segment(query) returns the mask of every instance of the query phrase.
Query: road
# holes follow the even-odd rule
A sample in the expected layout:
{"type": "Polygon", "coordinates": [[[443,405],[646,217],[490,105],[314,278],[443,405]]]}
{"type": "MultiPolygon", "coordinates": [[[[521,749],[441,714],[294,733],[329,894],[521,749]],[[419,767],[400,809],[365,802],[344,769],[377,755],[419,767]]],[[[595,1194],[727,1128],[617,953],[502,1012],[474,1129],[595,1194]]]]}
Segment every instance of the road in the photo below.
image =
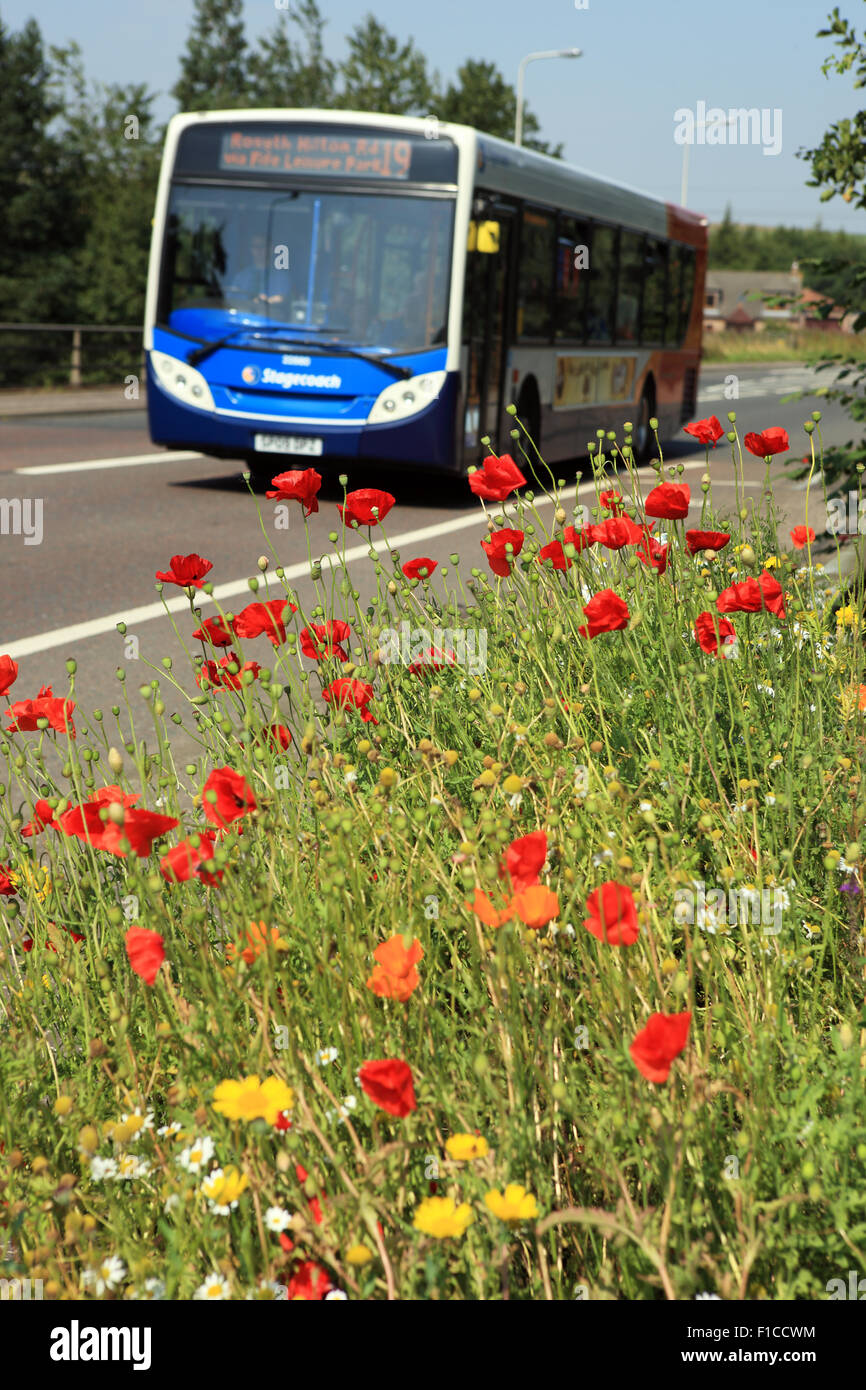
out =
{"type": "MultiPolygon", "coordinates": [[[[196,551],[213,561],[212,577],[224,606],[235,611],[253,598],[245,581],[257,573],[256,558],[270,548],[236,462],[161,453],[149,441],[145,411],[4,417],[0,408],[0,494],[42,503],[42,543],[29,545],[22,535],[0,535],[4,603],[0,633],[0,653],[12,653],[20,667],[15,697],[35,696],[40,684],[53,684],[55,695],[67,690],[66,658],[77,659],[76,699],[84,711],[117,701],[116,667],[123,667],[134,704],[141,709],[138,688],[168,654],[186,690],[194,689],[183,652],[153,587],[155,570],[168,568],[172,554],[196,551]],[[115,624],[124,617],[139,643],[139,659],[131,659],[115,624]]],[[[464,482],[390,481],[352,474],[349,486],[386,485],[398,498],[387,524],[388,538],[406,560],[423,553],[447,564],[448,552],[461,551],[464,567],[481,563],[479,508],[464,482]]],[[[784,392],[807,385],[812,377],[794,364],[777,367],[707,367],[702,374],[698,418],[736,408],[741,430],[784,425],[798,454],[807,452],[802,423],[819,401],[779,404],[784,392]],[[736,374],[739,400],[725,398],[725,379],[736,374]]],[[[299,505],[289,504],[290,530],[274,530],[274,504],[258,496],[266,533],[306,607],[315,602],[308,572],[306,539],[299,505]]],[[[319,512],[309,520],[313,555],[332,553],[328,532],[340,526],[334,503],[343,497],[339,484],[324,482],[319,512]]],[[[684,464],[699,503],[704,450],[684,436],[666,450],[666,459],[684,464]]],[[[733,492],[729,452],[724,442],[710,457],[716,501],[733,492]]],[[[850,437],[851,426],[840,408],[830,404],[822,424],[827,442],[842,443],[850,437]]],[[[803,492],[787,483],[777,486],[777,499],[794,523],[802,520],[803,492]]],[[[350,542],[361,552],[350,568],[364,600],[371,573],[362,534],[350,542]]],[[[756,489],[764,476],[761,461],[750,459],[748,476],[756,489]]],[[[248,653],[266,665],[270,648],[263,638],[248,653]]],[[[574,479],[577,463],[556,468],[559,476],[574,479]]],[[[193,748],[180,737],[178,756],[186,757],[193,748]]],[[[169,711],[181,707],[170,690],[165,696],[169,711]]],[[[180,629],[186,637],[192,623],[180,613],[180,629]]]]}

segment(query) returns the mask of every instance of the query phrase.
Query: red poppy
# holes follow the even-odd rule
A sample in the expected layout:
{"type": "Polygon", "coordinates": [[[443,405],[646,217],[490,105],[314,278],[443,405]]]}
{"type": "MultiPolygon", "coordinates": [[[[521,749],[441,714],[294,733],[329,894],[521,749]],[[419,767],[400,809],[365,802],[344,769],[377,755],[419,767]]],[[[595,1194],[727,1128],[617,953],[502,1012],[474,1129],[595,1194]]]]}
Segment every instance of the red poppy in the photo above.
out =
{"type": "Polygon", "coordinates": [[[686,544],[691,555],[706,550],[717,552],[725,548],[730,540],[730,534],[711,531],[689,530],[686,533],[686,544]]]}
{"type": "Polygon", "coordinates": [[[473,494],[485,500],[502,501],[513,491],[526,483],[526,479],[509,454],[500,457],[490,456],[485,459],[480,469],[469,476],[469,486],[473,494]]]}
{"type": "Polygon", "coordinates": [[[437,562],[427,557],[420,557],[405,563],[401,566],[403,574],[408,578],[421,580],[429,578],[437,566],[437,562]]]}
{"type": "Polygon", "coordinates": [[[203,788],[202,805],[206,818],[212,823],[223,829],[258,807],[253,791],[242,775],[227,766],[215,769],[211,772],[203,788]],[[216,801],[211,801],[208,796],[209,791],[215,793],[216,801]]]}
{"type": "Polygon", "coordinates": [[[580,636],[593,638],[603,633],[622,629],[626,627],[630,616],[627,604],[609,588],[595,595],[582,609],[588,621],[578,629],[580,636]]]}
{"type": "Polygon", "coordinates": [[[328,1274],[312,1260],[301,1261],[292,1276],[287,1287],[287,1298],[290,1302],[294,1300],[309,1301],[322,1301],[334,1287],[328,1274]]]}
{"type": "Polygon", "coordinates": [[[159,932],[142,928],[138,926],[133,926],[126,932],[125,939],[126,951],[133,971],[143,979],[147,985],[153,986],[160,967],[165,958],[164,939],[159,932]]]}
{"type": "Polygon", "coordinates": [[[662,1083],[667,1080],[672,1062],[686,1047],[692,1014],[687,1011],[680,1014],[668,1015],[657,1013],[651,1015],[644,1029],[636,1035],[629,1049],[630,1054],[637,1068],[647,1080],[657,1083],[662,1083]]]}
{"type": "Polygon", "coordinates": [[[338,510],[345,526],[353,527],[356,522],[358,526],[373,526],[383,521],[395,503],[395,497],[389,493],[378,489],[360,489],[347,494],[345,504],[338,504],[338,510]]]}
{"type": "Polygon", "coordinates": [[[684,432],[688,433],[706,446],[712,445],[714,449],[717,442],[726,432],[717,417],[713,415],[705,419],[685,425],[684,432]]]}
{"type": "Polygon", "coordinates": [[[286,471],[272,478],[272,490],[265,493],[267,499],[280,501],[285,500],[298,500],[302,504],[306,518],[318,510],[317,496],[322,484],[322,476],[314,469],[286,471]]]}
{"type": "Polygon", "coordinates": [[[103,819],[107,803],[93,800],[67,810],[56,822],[57,828],[66,834],[80,839],[94,848],[123,857],[131,852],[144,859],[152,852],[153,842],[178,826],[179,822],[176,818],[125,805],[119,800],[115,803],[122,807],[122,820],[103,819]]]}
{"type": "Polygon", "coordinates": [[[573,544],[577,555],[595,543],[590,527],[580,528],[570,525],[563,528],[563,544],[573,544]]]}
{"type": "Polygon", "coordinates": [[[274,723],[268,726],[267,732],[269,745],[276,751],[286,751],[292,742],[292,735],[290,730],[287,726],[278,723],[274,723]]]}
{"type": "Polygon", "coordinates": [[[203,865],[214,858],[215,846],[213,839],[208,835],[200,834],[198,846],[193,846],[189,839],[183,840],[160,859],[160,870],[164,878],[169,882],[184,882],[196,877],[202,882],[209,885],[217,884],[223,877],[222,869],[212,873],[205,872],[203,865]]]}
{"type": "Polygon", "coordinates": [[[647,516],[666,519],[682,519],[688,514],[690,502],[690,487],[684,483],[663,482],[651,490],[646,499],[644,509],[647,516]]]}
{"type": "Polygon", "coordinates": [[[225,620],[221,617],[205,620],[200,628],[193,632],[192,637],[217,647],[230,647],[234,637],[225,624],[225,620]]]}
{"type": "Polygon", "coordinates": [[[610,511],[614,517],[619,516],[622,512],[623,495],[617,490],[613,489],[609,489],[599,493],[599,503],[605,509],[610,511]]]}
{"type": "Polygon", "coordinates": [[[723,590],[718,596],[716,603],[719,613],[738,612],[757,612],[765,610],[779,617],[785,617],[785,601],[781,586],[768,571],[764,571],[758,579],[751,577],[740,583],[735,584],[723,590]]]}
{"type": "Polygon", "coordinates": [[[212,687],[238,690],[243,687],[243,674],[248,671],[252,672],[254,678],[258,678],[261,668],[258,662],[248,661],[242,664],[239,657],[232,650],[217,663],[211,659],[203,662],[196,675],[196,682],[201,688],[206,680],[212,687]],[[233,665],[237,667],[234,673],[228,669],[233,665]]]}
{"type": "Polygon", "coordinates": [[[644,565],[652,567],[660,576],[665,573],[667,567],[669,546],[660,542],[647,531],[643,544],[637,548],[636,553],[638,558],[644,565]]]}
{"type": "Polygon", "coordinates": [[[555,540],[542,547],[537,558],[539,563],[543,563],[549,560],[553,569],[563,571],[571,567],[573,560],[565,555],[562,542],[555,540]]]}
{"type": "Polygon", "coordinates": [[[353,678],[342,677],[333,681],[322,690],[322,697],[329,702],[334,702],[341,708],[353,707],[358,709],[363,723],[379,724],[367,707],[369,700],[374,697],[373,685],[353,678]]]}
{"type": "Polygon", "coordinates": [[[539,830],[518,838],[511,843],[506,852],[503,867],[500,871],[500,875],[507,874],[510,879],[513,893],[517,894],[532,886],[538,884],[541,871],[546,860],[548,845],[547,836],[545,830],[539,830]]]}
{"type": "Polygon", "coordinates": [[[450,650],[444,650],[431,646],[421,653],[415,661],[406,668],[409,673],[418,676],[428,675],[431,671],[437,671],[446,666],[455,666],[457,662],[456,654],[450,650]]]}
{"type": "Polygon", "coordinates": [[[39,691],[36,699],[18,701],[8,707],[7,714],[11,721],[6,732],[30,732],[38,730],[38,719],[48,719],[48,727],[58,732],[68,732],[72,738],[76,737],[72,715],[76,705],[73,701],[53,696],[52,686],[42,686],[39,691]]]}
{"type": "Polygon", "coordinates": [[[789,449],[789,436],[785,429],[778,427],[772,427],[760,433],[747,433],[744,438],[744,443],[747,449],[757,457],[766,458],[789,449]]]}
{"type": "Polygon", "coordinates": [[[699,614],[695,623],[694,634],[702,651],[710,655],[719,655],[719,643],[723,648],[732,644],[736,639],[736,633],[733,624],[728,620],[706,611],[699,614]]]}
{"type": "MultiPolygon", "coordinates": [[[[510,905],[502,909],[497,909],[491,900],[480,888],[475,888],[473,903],[463,903],[467,909],[473,912],[487,927],[498,928],[510,919],[512,912],[510,905]]],[[[500,869],[500,876],[505,872],[500,869]]]]}
{"type": "Polygon", "coordinates": [[[636,905],[630,887],[614,881],[608,881],[590,893],[586,901],[588,917],[584,919],[584,925],[591,934],[604,943],[614,946],[629,946],[636,943],[639,933],[636,905]]]}
{"type": "Polygon", "coordinates": [[[388,1113],[401,1118],[417,1108],[411,1068],[404,1060],[393,1058],[366,1062],[360,1067],[359,1074],[362,1089],[373,1102],[388,1113]]]}
{"type": "Polygon", "coordinates": [[[20,834],[25,837],[31,837],[49,827],[56,829],[53,810],[46,799],[38,799],[34,806],[33,819],[21,829],[20,834]]]}
{"type": "Polygon", "coordinates": [[[6,869],[0,866],[0,895],[5,896],[13,896],[17,893],[17,889],[13,883],[6,869]]]}
{"type": "Polygon", "coordinates": [[[286,622],[289,615],[297,611],[297,607],[285,598],[278,598],[264,602],[253,602],[246,606],[232,621],[232,626],[236,636],[243,640],[249,640],[261,635],[266,635],[275,647],[286,640],[286,622]]]}
{"type": "Polygon", "coordinates": [[[812,543],[815,539],[815,531],[810,527],[799,525],[790,530],[790,535],[793,545],[797,549],[801,549],[812,543]]]}
{"type": "Polygon", "coordinates": [[[618,550],[630,545],[637,544],[644,536],[643,528],[626,515],[610,517],[598,524],[591,524],[585,528],[591,541],[613,550],[618,550]]]}
{"type": "Polygon", "coordinates": [[[303,628],[299,634],[301,653],[308,658],[319,660],[330,657],[338,657],[343,661],[348,660],[348,654],[341,644],[348,641],[351,631],[350,625],[342,620],[330,620],[323,624],[311,624],[303,628]]]}
{"type": "Polygon", "coordinates": [[[5,695],[18,676],[18,664],[8,655],[0,656],[0,695],[5,695]]]}
{"type": "Polygon", "coordinates": [[[504,528],[491,533],[489,539],[480,542],[487,555],[491,570],[500,577],[509,577],[512,563],[521,550],[524,542],[524,531],[504,528]],[[510,552],[505,548],[511,546],[510,552]]]}
{"type": "Polygon", "coordinates": [[[213,567],[212,563],[195,553],[187,555],[176,555],[172,557],[170,570],[165,572],[157,572],[155,577],[158,581],[174,584],[184,588],[190,587],[202,589],[204,578],[213,567]]]}
{"type": "Polygon", "coordinates": [[[112,784],[96,790],[88,796],[87,801],[101,805],[109,805],[118,801],[124,808],[134,806],[140,799],[140,794],[134,793],[124,793],[121,787],[116,784],[112,784]]]}

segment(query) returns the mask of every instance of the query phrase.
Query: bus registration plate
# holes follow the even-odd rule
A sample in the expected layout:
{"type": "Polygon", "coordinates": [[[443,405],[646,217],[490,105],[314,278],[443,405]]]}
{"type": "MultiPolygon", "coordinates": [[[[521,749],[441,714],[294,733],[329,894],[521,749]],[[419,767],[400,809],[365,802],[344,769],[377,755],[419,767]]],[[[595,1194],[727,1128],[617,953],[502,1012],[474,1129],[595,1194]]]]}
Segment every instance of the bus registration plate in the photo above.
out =
{"type": "Polygon", "coordinates": [[[271,453],[280,453],[313,456],[321,456],[323,451],[323,440],[319,438],[264,434],[256,434],[254,438],[254,447],[256,451],[271,453]]]}

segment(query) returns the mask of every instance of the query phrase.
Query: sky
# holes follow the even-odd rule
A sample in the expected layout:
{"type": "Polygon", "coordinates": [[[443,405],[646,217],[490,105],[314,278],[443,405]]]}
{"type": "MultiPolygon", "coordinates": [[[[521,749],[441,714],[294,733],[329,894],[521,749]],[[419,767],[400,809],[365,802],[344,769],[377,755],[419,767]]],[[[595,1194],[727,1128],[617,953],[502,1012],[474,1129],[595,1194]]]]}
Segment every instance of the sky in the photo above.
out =
{"type": "MultiPolygon", "coordinates": [[[[831,40],[816,38],[835,0],[514,0],[322,0],[328,56],[339,60],[346,53],[346,36],[369,11],[402,41],[411,37],[446,82],[468,57],[493,61],[513,84],[521,57],[537,50],[581,47],[581,58],[535,61],[526,70],[526,100],[541,121],[543,138],[562,143],[568,162],[671,201],[680,202],[684,146],[675,142],[676,112],[755,108],[766,113],[764,143],[690,146],[687,205],[717,222],[730,203],[735,221],[765,225],[814,226],[866,233],[866,216],[837,197],[822,205],[818,190],[805,187],[809,168],[796,151],[816,146],[831,123],[859,109],[851,75],[824,77],[820,65],[832,51],[831,40]]],[[[79,42],[89,78],[100,81],[143,82],[162,95],[154,110],[164,120],[176,109],[168,92],[175,81],[193,14],[193,0],[43,0],[0,0],[0,20],[14,31],[35,17],[47,43],[79,42]]],[[[244,0],[247,36],[253,42],[281,21],[280,0],[244,0]]],[[[838,0],[841,12],[866,31],[864,0],[838,0]]]]}

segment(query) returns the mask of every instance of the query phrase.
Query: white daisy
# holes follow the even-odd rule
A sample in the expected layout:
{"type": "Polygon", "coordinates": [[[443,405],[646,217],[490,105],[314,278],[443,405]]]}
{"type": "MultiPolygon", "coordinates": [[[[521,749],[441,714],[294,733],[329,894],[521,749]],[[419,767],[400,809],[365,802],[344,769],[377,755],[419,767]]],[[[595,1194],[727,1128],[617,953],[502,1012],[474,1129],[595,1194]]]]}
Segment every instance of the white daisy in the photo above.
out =
{"type": "Polygon", "coordinates": [[[178,1122],[174,1122],[159,1127],[156,1132],[158,1136],[165,1137],[179,1133],[183,1126],[178,1122]]]}
{"type": "Polygon", "coordinates": [[[335,1300],[344,1301],[348,1301],[348,1296],[345,1291],[335,1289],[326,1294],[324,1301],[330,1301],[335,1300]]]}
{"type": "Polygon", "coordinates": [[[206,1136],[195,1141],[178,1155],[177,1162],[187,1173],[197,1174],[203,1170],[213,1157],[214,1153],[214,1144],[210,1136],[206,1136]]]}
{"type": "Polygon", "coordinates": [[[143,1112],[139,1106],[132,1113],[121,1115],[121,1123],[131,1131],[130,1141],[137,1140],[144,1131],[153,1127],[154,1115],[152,1111],[143,1112]]]}
{"type": "Polygon", "coordinates": [[[163,1280],[153,1277],[146,1279],[141,1290],[134,1291],[132,1297],[137,1300],[161,1300],[165,1298],[166,1286],[163,1280]]]}
{"type": "Polygon", "coordinates": [[[231,1296],[230,1284],[222,1276],[215,1272],[193,1293],[193,1299],[197,1301],[220,1300],[228,1300],[231,1296]]]}
{"type": "Polygon", "coordinates": [[[264,1222],[267,1228],[271,1231],[278,1234],[286,1229],[291,1225],[292,1217],[288,1211],[281,1207],[275,1206],[271,1206],[266,1211],[264,1215],[264,1222]]]}
{"type": "Polygon", "coordinates": [[[101,1181],[107,1178],[114,1179],[117,1175],[117,1161],[112,1157],[104,1158],[96,1155],[91,1159],[90,1174],[94,1181],[101,1181]]]}
{"type": "Polygon", "coordinates": [[[315,1065],[322,1067],[331,1063],[336,1060],[339,1054],[337,1049],[333,1047],[317,1050],[314,1056],[315,1065]]]}
{"type": "Polygon", "coordinates": [[[114,1290],[126,1275],[126,1267],[122,1259],[115,1255],[106,1258],[98,1267],[86,1269],[83,1273],[83,1280],[85,1287],[93,1289],[97,1296],[104,1294],[107,1290],[114,1290]]]}
{"type": "Polygon", "coordinates": [[[129,1180],[146,1176],[150,1171],[151,1165],[148,1161],[131,1154],[122,1154],[118,1157],[116,1177],[122,1180],[129,1180]]]}

